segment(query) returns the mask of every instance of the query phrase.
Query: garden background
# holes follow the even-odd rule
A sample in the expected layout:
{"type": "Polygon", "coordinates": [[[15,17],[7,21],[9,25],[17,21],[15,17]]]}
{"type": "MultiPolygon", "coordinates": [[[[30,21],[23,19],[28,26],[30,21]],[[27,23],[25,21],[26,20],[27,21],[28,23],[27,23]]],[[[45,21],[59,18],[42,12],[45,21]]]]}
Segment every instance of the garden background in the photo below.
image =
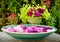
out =
{"type": "MultiPolygon", "coordinates": [[[[44,1],[45,2],[48,0],[0,0],[0,30],[1,28],[2,27],[6,25],[10,25],[9,24],[7,20],[7,17],[11,14],[15,14],[18,16],[16,16],[18,20],[18,23],[17,24],[23,23],[22,22],[21,20],[17,14],[21,13],[20,12],[20,8],[24,5],[23,4],[27,5],[25,4],[36,5],[38,4],[42,6],[44,1]]],[[[51,15],[51,20],[49,20],[49,22],[45,20],[43,21],[44,23],[42,24],[47,25],[48,25],[56,27],[58,29],[56,33],[60,33],[60,0],[50,0],[50,5],[51,6],[47,7],[51,15]]],[[[48,3],[47,2],[47,4],[48,4],[48,3]]]]}

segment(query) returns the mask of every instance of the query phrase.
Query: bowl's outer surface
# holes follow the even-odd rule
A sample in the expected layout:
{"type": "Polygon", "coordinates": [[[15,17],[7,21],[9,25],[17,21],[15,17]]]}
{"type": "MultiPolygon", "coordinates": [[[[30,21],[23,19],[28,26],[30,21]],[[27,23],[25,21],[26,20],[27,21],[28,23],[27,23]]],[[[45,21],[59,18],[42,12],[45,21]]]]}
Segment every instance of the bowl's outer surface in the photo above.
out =
{"type": "Polygon", "coordinates": [[[42,39],[51,34],[51,33],[39,34],[17,34],[9,33],[5,32],[14,38],[20,40],[31,40],[42,39]]]}

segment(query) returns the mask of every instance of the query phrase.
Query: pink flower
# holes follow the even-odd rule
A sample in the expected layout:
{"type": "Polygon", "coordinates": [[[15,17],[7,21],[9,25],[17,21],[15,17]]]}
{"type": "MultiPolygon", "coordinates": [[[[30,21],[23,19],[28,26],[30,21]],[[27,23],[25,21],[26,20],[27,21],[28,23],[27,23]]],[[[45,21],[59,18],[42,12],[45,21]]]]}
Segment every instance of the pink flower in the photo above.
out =
{"type": "Polygon", "coordinates": [[[37,29],[38,33],[43,32],[45,31],[41,31],[44,29],[42,28],[37,28],[38,30],[37,29]]]}
{"type": "Polygon", "coordinates": [[[33,12],[27,12],[27,16],[32,16],[33,12]]]}
{"type": "Polygon", "coordinates": [[[16,17],[16,14],[12,14],[9,16],[13,16],[16,17]]]}
{"type": "Polygon", "coordinates": [[[28,29],[27,28],[27,26],[25,26],[21,24],[20,23],[20,27],[24,30],[28,29]]]}
{"type": "Polygon", "coordinates": [[[51,2],[49,1],[51,0],[44,0],[43,3],[45,5],[48,7],[50,7],[51,2]]]}
{"type": "Polygon", "coordinates": [[[41,8],[36,9],[39,11],[37,12],[43,13],[45,10],[41,8]]]}
{"type": "Polygon", "coordinates": [[[28,10],[30,11],[35,11],[35,7],[34,9],[33,7],[28,10]]]}
{"type": "Polygon", "coordinates": [[[8,28],[7,30],[11,32],[17,32],[17,30],[13,28],[8,28]]]}
{"type": "Polygon", "coordinates": [[[9,15],[7,19],[10,24],[17,24],[18,22],[17,17],[16,19],[16,14],[11,14],[10,17],[9,15]],[[12,22],[11,23],[11,21],[12,21],[12,22]]]}
{"type": "Polygon", "coordinates": [[[40,13],[38,12],[34,12],[34,16],[37,17],[41,16],[40,15],[40,13]]]}
{"type": "Polygon", "coordinates": [[[8,16],[8,19],[14,17],[15,19],[16,15],[17,14],[10,14],[12,15],[8,16]]]}
{"type": "Polygon", "coordinates": [[[29,33],[36,33],[37,32],[37,28],[28,27],[26,31],[29,33]]]}

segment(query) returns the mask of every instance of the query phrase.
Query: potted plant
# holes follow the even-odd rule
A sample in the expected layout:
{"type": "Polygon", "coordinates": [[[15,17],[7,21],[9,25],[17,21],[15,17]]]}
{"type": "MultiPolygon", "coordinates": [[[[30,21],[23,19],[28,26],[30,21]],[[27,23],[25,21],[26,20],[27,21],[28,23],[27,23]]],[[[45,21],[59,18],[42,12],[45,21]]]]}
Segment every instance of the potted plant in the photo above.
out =
{"type": "Polygon", "coordinates": [[[37,5],[37,6],[32,5],[32,6],[28,4],[27,5],[23,5],[23,6],[24,7],[20,8],[20,11],[21,13],[17,15],[20,16],[20,18],[23,22],[24,23],[28,22],[34,24],[39,24],[43,22],[41,21],[44,17],[45,20],[49,20],[50,18],[50,14],[45,6],[41,6],[37,5]]]}

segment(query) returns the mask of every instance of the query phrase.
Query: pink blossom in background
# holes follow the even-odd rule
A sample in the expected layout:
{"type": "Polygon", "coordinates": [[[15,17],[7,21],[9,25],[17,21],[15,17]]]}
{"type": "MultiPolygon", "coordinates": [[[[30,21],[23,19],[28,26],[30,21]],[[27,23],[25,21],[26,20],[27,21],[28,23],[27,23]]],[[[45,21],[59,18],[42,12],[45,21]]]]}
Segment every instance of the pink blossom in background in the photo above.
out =
{"type": "Polygon", "coordinates": [[[50,7],[51,1],[49,0],[44,0],[43,3],[45,5],[48,7],[50,7]]]}
{"type": "Polygon", "coordinates": [[[18,22],[17,17],[16,19],[16,14],[11,14],[11,15],[7,17],[8,22],[11,24],[17,24],[18,22]]]}

